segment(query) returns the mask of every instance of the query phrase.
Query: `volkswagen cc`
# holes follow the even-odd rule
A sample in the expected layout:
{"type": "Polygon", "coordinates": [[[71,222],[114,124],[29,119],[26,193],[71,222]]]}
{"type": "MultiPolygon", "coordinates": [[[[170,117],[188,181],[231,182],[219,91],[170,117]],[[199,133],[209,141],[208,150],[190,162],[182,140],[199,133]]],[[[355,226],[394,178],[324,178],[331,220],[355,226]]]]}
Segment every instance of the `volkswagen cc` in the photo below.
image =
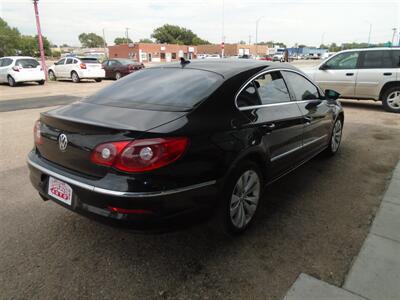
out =
{"type": "Polygon", "coordinates": [[[292,65],[253,60],[221,60],[174,63],[142,70],[125,77],[84,100],[43,113],[34,126],[34,148],[28,155],[31,182],[44,200],[50,199],[71,210],[103,220],[109,220],[142,228],[165,227],[177,220],[188,219],[203,213],[215,216],[229,233],[242,233],[253,221],[265,186],[322,152],[331,156],[338,151],[341,140],[344,117],[343,111],[337,99],[340,95],[331,90],[323,91],[292,65]]]}

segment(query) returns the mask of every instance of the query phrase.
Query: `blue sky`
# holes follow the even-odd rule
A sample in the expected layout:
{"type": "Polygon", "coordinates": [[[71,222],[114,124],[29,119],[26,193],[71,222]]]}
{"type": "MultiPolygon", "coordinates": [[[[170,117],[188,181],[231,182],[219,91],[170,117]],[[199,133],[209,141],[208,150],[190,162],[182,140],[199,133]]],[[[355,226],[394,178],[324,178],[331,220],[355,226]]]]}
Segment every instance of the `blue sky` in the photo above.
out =
{"type": "MultiPolygon", "coordinates": [[[[248,41],[251,34],[251,42],[255,40],[255,21],[260,17],[258,36],[259,41],[273,40],[285,42],[289,46],[299,43],[310,45],[319,45],[321,41],[325,43],[336,42],[362,42],[367,40],[370,24],[372,24],[371,42],[382,42],[391,40],[393,27],[400,28],[400,1],[382,0],[279,0],[251,0],[247,1],[231,0],[170,0],[106,0],[39,0],[39,6],[43,33],[55,44],[66,43],[79,46],[78,35],[83,32],[94,32],[101,35],[104,27],[107,43],[112,44],[115,37],[124,35],[126,27],[130,28],[129,35],[134,40],[149,37],[153,29],[166,23],[179,25],[191,29],[201,37],[215,43],[220,43],[222,35],[222,5],[224,1],[224,33],[227,43],[242,40],[248,41]]],[[[0,15],[12,26],[18,27],[23,34],[35,34],[35,24],[32,0],[0,0],[0,15]]]]}

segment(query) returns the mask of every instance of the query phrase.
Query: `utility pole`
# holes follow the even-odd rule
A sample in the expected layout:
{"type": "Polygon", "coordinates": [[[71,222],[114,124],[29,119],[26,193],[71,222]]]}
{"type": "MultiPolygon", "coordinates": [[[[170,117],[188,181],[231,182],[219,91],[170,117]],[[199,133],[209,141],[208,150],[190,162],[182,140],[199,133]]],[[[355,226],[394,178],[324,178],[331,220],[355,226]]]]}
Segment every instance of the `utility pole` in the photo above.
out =
{"type": "Polygon", "coordinates": [[[259,21],[263,18],[265,17],[263,16],[259,17],[256,21],[256,31],[255,40],[256,48],[255,46],[256,52],[255,50],[256,54],[255,54],[257,58],[258,53],[258,29],[259,21]]]}
{"type": "Polygon", "coordinates": [[[126,39],[128,45],[129,43],[129,29],[127,26],[126,31],[126,39]]]}
{"type": "Polygon", "coordinates": [[[224,54],[225,50],[224,49],[225,45],[225,41],[224,26],[224,21],[225,17],[224,10],[224,0],[222,0],[222,34],[221,51],[221,58],[224,58],[224,54]]]}
{"type": "Polygon", "coordinates": [[[106,43],[105,34],[105,30],[103,27],[102,31],[103,35],[103,44],[104,52],[106,56],[106,58],[108,58],[108,54],[106,48],[106,43]]]}
{"type": "Polygon", "coordinates": [[[249,35],[249,46],[251,43],[251,35],[249,35]]]}
{"type": "Polygon", "coordinates": [[[392,41],[392,46],[393,48],[394,44],[396,34],[397,28],[392,28],[393,32],[392,41]]]}
{"type": "Polygon", "coordinates": [[[48,79],[48,75],[46,66],[44,49],[43,45],[43,41],[41,31],[39,13],[38,8],[38,4],[36,3],[40,0],[33,0],[35,16],[36,18],[37,33],[38,35],[39,47],[41,59],[41,63],[42,69],[44,71],[46,82],[48,79]]]}
{"type": "Polygon", "coordinates": [[[368,48],[370,45],[371,36],[372,28],[372,23],[370,23],[369,31],[368,40],[368,48]]]}
{"type": "Polygon", "coordinates": [[[321,45],[325,44],[324,43],[324,40],[325,32],[323,32],[321,36],[321,45]]]}

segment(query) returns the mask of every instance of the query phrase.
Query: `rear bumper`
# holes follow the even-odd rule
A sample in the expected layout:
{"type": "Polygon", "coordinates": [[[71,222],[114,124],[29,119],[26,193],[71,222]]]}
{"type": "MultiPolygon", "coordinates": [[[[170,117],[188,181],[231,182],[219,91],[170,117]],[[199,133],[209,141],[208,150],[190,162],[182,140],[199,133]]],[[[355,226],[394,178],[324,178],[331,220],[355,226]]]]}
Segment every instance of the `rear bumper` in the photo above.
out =
{"type": "Polygon", "coordinates": [[[30,179],[33,186],[45,200],[50,199],[69,209],[101,221],[110,221],[114,223],[125,224],[140,229],[169,230],[170,227],[187,224],[210,215],[216,205],[217,186],[215,181],[211,181],[189,186],[169,190],[145,192],[123,191],[105,189],[96,185],[96,180],[89,180],[85,178],[78,179],[76,175],[70,173],[61,167],[56,167],[40,157],[33,150],[28,156],[27,162],[30,170],[30,179]],[[72,202],[70,206],[48,196],[48,182],[50,176],[67,183],[73,190],[72,202]],[[111,209],[118,207],[118,211],[111,209]],[[125,213],[126,209],[130,212],[125,213]]]}
{"type": "Polygon", "coordinates": [[[13,74],[9,74],[14,78],[15,82],[21,82],[40,81],[45,80],[45,76],[44,72],[33,72],[24,74],[23,72],[14,72],[13,74]]]}
{"type": "Polygon", "coordinates": [[[101,78],[105,78],[105,73],[104,69],[102,69],[98,68],[100,69],[80,70],[79,69],[78,76],[82,79],[92,79],[101,78]]]}

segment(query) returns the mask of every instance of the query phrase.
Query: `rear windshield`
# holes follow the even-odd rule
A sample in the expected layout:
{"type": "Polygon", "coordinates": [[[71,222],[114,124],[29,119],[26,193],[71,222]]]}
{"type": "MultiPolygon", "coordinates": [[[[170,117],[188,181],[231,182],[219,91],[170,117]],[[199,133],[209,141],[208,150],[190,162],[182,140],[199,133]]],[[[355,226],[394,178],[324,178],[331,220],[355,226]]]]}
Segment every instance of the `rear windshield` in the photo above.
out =
{"type": "Polygon", "coordinates": [[[120,107],[129,108],[136,108],[154,110],[177,111],[185,111],[191,109],[217,89],[224,79],[221,75],[211,72],[193,69],[183,68],[148,68],[134,73],[118,81],[107,87],[85,100],[90,103],[120,107]]]}
{"type": "Polygon", "coordinates": [[[84,63],[98,63],[100,62],[96,59],[98,58],[80,58],[81,62],[84,63]]]}
{"type": "Polygon", "coordinates": [[[118,59],[117,61],[124,65],[133,64],[140,64],[132,60],[126,59],[118,59]]]}
{"type": "Polygon", "coordinates": [[[40,64],[34,59],[17,59],[15,65],[24,68],[35,68],[40,64]]]}

